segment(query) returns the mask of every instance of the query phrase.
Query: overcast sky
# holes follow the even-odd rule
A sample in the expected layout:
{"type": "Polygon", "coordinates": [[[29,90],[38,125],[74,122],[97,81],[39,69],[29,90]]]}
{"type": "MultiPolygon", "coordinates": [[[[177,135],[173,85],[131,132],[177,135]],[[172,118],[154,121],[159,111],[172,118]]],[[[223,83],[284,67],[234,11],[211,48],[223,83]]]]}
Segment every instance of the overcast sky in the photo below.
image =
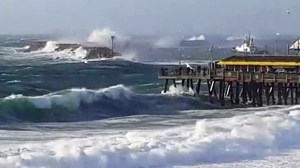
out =
{"type": "Polygon", "coordinates": [[[257,34],[272,34],[278,32],[285,34],[300,34],[300,24],[299,20],[300,12],[300,0],[0,0],[0,34],[17,33],[47,33],[70,32],[87,32],[97,28],[103,28],[107,27],[119,32],[129,34],[162,34],[185,33],[214,34],[230,34],[237,35],[246,32],[250,29],[257,34]],[[286,13],[287,9],[291,11],[290,15],[286,13]]]}

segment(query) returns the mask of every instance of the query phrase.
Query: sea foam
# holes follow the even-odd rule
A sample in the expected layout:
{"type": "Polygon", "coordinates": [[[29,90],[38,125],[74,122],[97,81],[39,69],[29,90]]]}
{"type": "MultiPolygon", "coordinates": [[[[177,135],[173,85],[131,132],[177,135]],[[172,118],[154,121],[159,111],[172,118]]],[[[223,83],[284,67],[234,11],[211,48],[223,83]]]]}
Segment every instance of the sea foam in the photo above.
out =
{"type": "Polygon", "coordinates": [[[275,154],[292,146],[300,144],[298,141],[300,134],[300,106],[295,106],[290,108],[284,108],[275,110],[260,111],[255,108],[252,114],[242,115],[224,119],[210,119],[200,120],[194,125],[186,125],[165,129],[132,130],[113,132],[109,134],[101,134],[83,138],[69,138],[43,142],[30,142],[12,147],[11,153],[7,152],[5,157],[0,158],[0,167],[44,167],[61,168],[70,167],[74,168],[119,167],[127,168],[138,167],[169,167],[187,165],[198,165],[210,163],[238,162],[245,159],[256,159],[275,154]],[[25,148],[27,150],[19,150],[19,154],[12,151],[25,148]]]}

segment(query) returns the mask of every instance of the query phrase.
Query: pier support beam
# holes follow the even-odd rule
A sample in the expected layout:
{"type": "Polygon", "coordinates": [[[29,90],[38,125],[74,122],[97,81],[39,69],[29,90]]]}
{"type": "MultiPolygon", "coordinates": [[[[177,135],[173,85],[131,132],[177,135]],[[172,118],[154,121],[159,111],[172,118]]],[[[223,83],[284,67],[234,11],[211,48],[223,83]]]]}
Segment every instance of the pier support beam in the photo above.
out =
{"type": "Polygon", "coordinates": [[[269,107],[270,103],[270,99],[271,89],[269,86],[269,83],[266,83],[265,86],[265,90],[264,88],[266,99],[266,103],[269,107]]]}
{"type": "Polygon", "coordinates": [[[193,91],[194,91],[194,86],[193,81],[194,80],[190,79],[190,86],[193,91]]]}
{"type": "Polygon", "coordinates": [[[277,90],[277,103],[278,105],[282,105],[282,92],[283,88],[282,87],[282,83],[278,83],[277,86],[278,87],[277,90]]]}
{"type": "Polygon", "coordinates": [[[212,84],[211,91],[217,99],[218,95],[216,91],[215,86],[216,81],[212,81],[212,84]]]}
{"type": "Polygon", "coordinates": [[[167,91],[168,85],[168,80],[167,78],[165,82],[164,93],[168,92],[167,91]]]}
{"type": "Polygon", "coordinates": [[[185,83],[185,79],[182,79],[182,83],[180,84],[182,84],[182,88],[184,88],[185,83]]]}
{"type": "Polygon", "coordinates": [[[250,82],[248,83],[246,88],[249,100],[252,101],[253,99],[253,95],[252,88],[253,90],[252,86],[252,82],[250,82]]]}
{"type": "Polygon", "coordinates": [[[294,105],[294,88],[293,83],[290,83],[289,86],[290,94],[291,104],[294,105]]]}
{"type": "Polygon", "coordinates": [[[263,106],[263,83],[261,82],[259,83],[258,84],[258,106],[261,107],[263,106]]]}
{"type": "Polygon", "coordinates": [[[300,86],[296,83],[294,84],[295,88],[295,103],[298,104],[299,104],[298,97],[299,99],[299,90],[298,86],[300,86]]]}
{"type": "Polygon", "coordinates": [[[187,79],[187,87],[188,91],[190,87],[190,81],[191,80],[187,79]]]}
{"type": "Polygon", "coordinates": [[[219,100],[222,106],[226,105],[225,104],[225,98],[224,100],[225,92],[225,81],[224,80],[220,80],[219,83],[219,100]]]}
{"type": "Polygon", "coordinates": [[[199,95],[200,93],[201,83],[201,79],[199,79],[197,83],[196,90],[196,94],[199,95]]]}
{"type": "Polygon", "coordinates": [[[288,92],[287,88],[288,90],[287,83],[284,83],[283,89],[283,93],[284,105],[288,105],[287,101],[288,97],[288,92]]]}
{"type": "Polygon", "coordinates": [[[211,103],[213,102],[212,99],[212,95],[211,86],[212,88],[210,80],[207,80],[208,92],[210,104],[211,103]]]}
{"type": "Polygon", "coordinates": [[[236,90],[235,95],[236,93],[235,98],[235,104],[237,104],[238,105],[240,101],[240,87],[239,82],[236,82],[236,90]]]}
{"type": "Polygon", "coordinates": [[[234,95],[232,87],[232,82],[228,82],[228,88],[227,86],[228,92],[228,96],[230,96],[230,100],[231,104],[234,104],[233,97],[234,99],[234,95]]]}
{"type": "Polygon", "coordinates": [[[242,96],[243,104],[246,104],[248,100],[247,99],[247,83],[245,82],[243,82],[242,91],[242,96]]]}
{"type": "Polygon", "coordinates": [[[275,85],[273,82],[271,85],[271,92],[270,90],[271,94],[270,92],[272,100],[272,104],[275,105],[276,104],[275,99],[275,85]]]}
{"type": "Polygon", "coordinates": [[[257,89],[256,82],[255,81],[251,81],[251,87],[250,85],[251,89],[252,101],[252,106],[255,107],[256,107],[256,101],[257,93],[257,89]]]}
{"type": "Polygon", "coordinates": [[[176,87],[176,81],[177,80],[173,79],[173,84],[176,89],[177,85],[176,87]]]}

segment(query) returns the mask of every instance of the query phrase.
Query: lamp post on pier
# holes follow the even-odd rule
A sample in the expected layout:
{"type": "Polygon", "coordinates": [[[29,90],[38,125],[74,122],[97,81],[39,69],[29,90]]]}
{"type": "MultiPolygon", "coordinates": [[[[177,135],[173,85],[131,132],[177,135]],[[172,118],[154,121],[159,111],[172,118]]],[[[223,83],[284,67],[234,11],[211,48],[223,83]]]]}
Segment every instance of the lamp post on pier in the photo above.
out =
{"type": "Polygon", "coordinates": [[[111,37],[111,55],[113,58],[114,54],[114,49],[115,45],[114,44],[115,37],[113,34],[111,37]]]}
{"type": "Polygon", "coordinates": [[[275,46],[275,55],[278,55],[278,50],[277,52],[278,48],[278,40],[280,33],[276,33],[275,46]]]}
{"type": "Polygon", "coordinates": [[[178,49],[179,55],[179,67],[181,67],[182,55],[182,48],[180,48],[178,49]]]}
{"type": "Polygon", "coordinates": [[[209,57],[210,55],[209,62],[209,73],[211,74],[213,67],[213,53],[214,47],[213,44],[209,50],[209,57]]]}

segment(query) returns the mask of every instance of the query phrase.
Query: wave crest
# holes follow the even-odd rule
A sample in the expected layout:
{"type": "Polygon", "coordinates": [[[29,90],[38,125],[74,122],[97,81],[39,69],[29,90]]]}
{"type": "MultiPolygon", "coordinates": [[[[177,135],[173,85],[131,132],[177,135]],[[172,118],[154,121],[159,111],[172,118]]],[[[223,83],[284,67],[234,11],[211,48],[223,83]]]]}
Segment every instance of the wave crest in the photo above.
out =
{"type": "Polygon", "coordinates": [[[136,94],[129,88],[122,85],[117,85],[97,90],[90,90],[85,88],[77,89],[70,89],[41,96],[34,96],[12,95],[0,100],[0,121],[2,118],[2,122],[13,119],[19,121],[41,122],[64,121],[77,121],[94,120],[106,118],[135,115],[148,114],[176,114],[177,110],[191,109],[198,108],[203,105],[203,108],[209,108],[211,107],[200,103],[196,99],[177,96],[155,95],[150,95],[136,94]]]}

